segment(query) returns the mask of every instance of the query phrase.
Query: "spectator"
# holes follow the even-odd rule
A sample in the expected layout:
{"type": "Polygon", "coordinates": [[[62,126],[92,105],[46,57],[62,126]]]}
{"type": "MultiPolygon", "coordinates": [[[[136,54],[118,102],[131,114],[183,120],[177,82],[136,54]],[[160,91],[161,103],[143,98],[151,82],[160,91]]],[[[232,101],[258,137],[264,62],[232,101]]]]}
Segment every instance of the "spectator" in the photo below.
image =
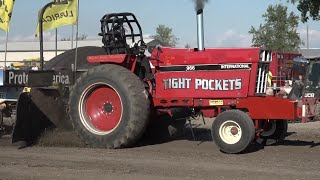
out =
{"type": "Polygon", "coordinates": [[[271,83],[269,82],[268,81],[267,86],[266,95],[269,96],[274,96],[274,91],[272,87],[271,88],[271,83]]]}
{"type": "Polygon", "coordinates": [[[39,67],[35,64],[37,63],[33,63],[33,65],[31,69],[35,71],[38,71],[39,69],[39,67]]]}
{"type": "Polygon", "coordinates": [[[15,68],[13,63],[12,62],[9,69],[12,70],[16,70],[16,68],[15,68]]]}
{"type": "Polygon", "coordinates": [[[299,77],[300,78],[296,81],[295,82],[296,84],[302,87],[304,86],[304,79],[302,74],[300,74],[299,77]]]}
{"type": "Polygon", "coordinates": [[[284,86],[280,88],[280,91],[276,94],[282,96],[284,97],[282,98],[287,98],[287,97],[290,93],[292,89],[292,87],[290,87],[288,79],[287,81],[286,79],[285,84],[284,86]]]}
{"type": "Polygon", "coordinates": [[[38,71],[40,69],[36,66],[35,66],[31,68],[33,71],[38,71]]]}
{"type": "Polygon", "coordinates": [[[295,93],[298,98],[301,98],[303,93],[304,85],[304,78],[302,74],[300,74],[299,77],[299,79],[295,81],[294,87],[295,85],[296,89],[295,93]]]}
{"type": "Polygon", "coordinates": [[[285,81],[285,85],[286,86],[282,87],[282,89],[286,94],[289,94],[291,92],[292,88],[290,85],[289,81],[287,81],[289,80],[285,81]]]}
{"type": "Polygon", "coordinates": [[[272,87],[268,87],[266,93],[267,96],[274,96],[274,91],[272,87]]]}

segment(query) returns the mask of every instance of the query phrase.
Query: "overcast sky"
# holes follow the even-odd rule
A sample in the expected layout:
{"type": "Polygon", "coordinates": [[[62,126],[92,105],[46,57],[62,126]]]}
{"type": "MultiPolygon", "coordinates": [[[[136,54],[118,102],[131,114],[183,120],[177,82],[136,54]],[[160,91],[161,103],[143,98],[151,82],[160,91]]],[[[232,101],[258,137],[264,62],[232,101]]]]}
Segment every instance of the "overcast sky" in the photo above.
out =
{"type": "MultiPolygon", "coordinates": [[[[80,34],[85,34],[92,38],[98,38],[98,34],[100,29],[100,19],[104,14],[114,12],[131,12],[135,13],[143,28],[144,34],[154,34],[158,24],[164,24],[173,28],[175,34],[179,39],[179,45],[183,47],[186,43],[196,46],[196,21],[193,0],[80,0],[80,22],[79,24],[80,34]]],[[[205,42],[207,47],[246,47],[251,46],[251,36],[247,35],[251,26],[257,27],[263,22],[262,15],[266,10],[269,4],[276,4],[281,0],[210,0],[205,9],[205,42]]],[[[37,0],[16,0],[12,20],[10,35],[10,41],[34,40],[34,34],[36,26],[37,16],[38,10],[51,0],[41,0],[41,3],[37,0]]],[[[310,43],[310,47],[316,48],[320,48],[320,22],[314,22],[309,22],[310,43]]],[[[71,37],[71,27],[59,28],[59,37],[71,37]]],[[[302,39],[306,41],[306,24],[300,24],[298,30],[301,34],[302,39]]],[[[54,40],[54,32],[50,31],[45,34],[47,39],[54,40]]],[[[4,43],[5,33],[0,30],[0,43],[4,43]]],[[[290,5],[289,9],[299,14],[295,7],[290,5]]]]}

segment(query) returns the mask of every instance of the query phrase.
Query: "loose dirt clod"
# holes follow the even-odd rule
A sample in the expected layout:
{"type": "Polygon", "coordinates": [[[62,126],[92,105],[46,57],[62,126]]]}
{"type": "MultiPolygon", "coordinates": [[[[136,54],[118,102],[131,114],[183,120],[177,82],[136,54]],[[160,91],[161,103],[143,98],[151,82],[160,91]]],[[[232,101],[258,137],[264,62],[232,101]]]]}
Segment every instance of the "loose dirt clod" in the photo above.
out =
{"type": "Polygon", "coordinates": [[[75,132],[71,131],[67,131],[59,129],[47,129],[40,138],[37,144],[37,146],[48,147],[87,147],[86,145],[79,137],[75,132]]]}

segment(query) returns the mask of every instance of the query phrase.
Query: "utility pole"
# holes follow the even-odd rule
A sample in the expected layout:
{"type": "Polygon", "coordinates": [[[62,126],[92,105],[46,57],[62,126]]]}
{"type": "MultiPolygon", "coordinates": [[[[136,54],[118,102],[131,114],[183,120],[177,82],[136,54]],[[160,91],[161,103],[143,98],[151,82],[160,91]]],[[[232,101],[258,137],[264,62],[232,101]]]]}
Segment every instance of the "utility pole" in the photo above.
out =
{"type": "Polygon", "coordinates": [[[309,27],[307,23],[307,49],[309,49],[309,27]]]}
{"type": "Polygon", "coordinates": [[[58,30],[56,27],[55,32],[55,56],[57,56],[58,50],[58,30]]]}

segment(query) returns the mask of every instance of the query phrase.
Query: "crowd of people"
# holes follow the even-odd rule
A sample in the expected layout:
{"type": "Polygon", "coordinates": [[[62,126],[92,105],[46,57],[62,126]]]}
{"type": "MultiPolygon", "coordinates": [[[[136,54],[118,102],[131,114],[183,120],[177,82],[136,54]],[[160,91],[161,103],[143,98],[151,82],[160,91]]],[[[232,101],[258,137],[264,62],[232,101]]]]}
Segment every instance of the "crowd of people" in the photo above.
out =
{"type": "Polygon", "coordinates": [[[19,66],[15,66],[14,63],[11,63],[10,66],[0,66],[0,69],[15,70],[32,70],[36,71],[39,70],[39,65],[38,67],[36,63],[32,63],[31,66],[25,66],[21,67],[19,66]]]}

